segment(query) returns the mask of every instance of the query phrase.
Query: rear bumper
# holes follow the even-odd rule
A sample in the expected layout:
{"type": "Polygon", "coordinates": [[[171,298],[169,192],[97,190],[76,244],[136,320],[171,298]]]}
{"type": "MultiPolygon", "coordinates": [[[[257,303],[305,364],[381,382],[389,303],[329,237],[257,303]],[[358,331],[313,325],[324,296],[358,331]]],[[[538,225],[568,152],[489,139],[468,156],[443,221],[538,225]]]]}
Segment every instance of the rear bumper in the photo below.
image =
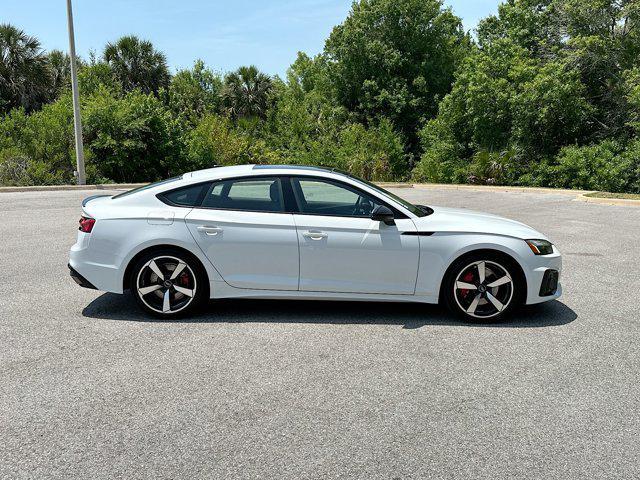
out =
{"type": "Polygon", "coordinates": [[[82,287],[92,289],[98,289],[92,284],[78,272],[69,264],[68,263],[68,267],[70,271],[70,275],[73,280],[79,285],[82,287]]]}
{"type": "Polygon", "coordinates": [[[77,242],[71,247],[68,262],[72,277],[81,286],[114,293],[122,293],[122,274],[114,256],[103,255],[89,248],[89,235],[79,232],[77,242]]]}

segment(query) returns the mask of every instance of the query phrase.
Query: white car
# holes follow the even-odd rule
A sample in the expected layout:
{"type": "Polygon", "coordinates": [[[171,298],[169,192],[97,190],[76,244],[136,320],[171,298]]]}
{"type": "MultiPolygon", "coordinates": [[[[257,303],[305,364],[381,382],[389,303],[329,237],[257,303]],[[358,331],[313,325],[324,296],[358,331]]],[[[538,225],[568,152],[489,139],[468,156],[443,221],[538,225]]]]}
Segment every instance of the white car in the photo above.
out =
{"type": "Polygon", "coordinates": [[[561,255],[544,235],[521,223],[493,215],[449,208],[417,206],[377,186],[341,172],[314,167],[245,165],[200,170],[114,196],[96,196],[85,199],[76,244],[71,248],[69,265],[72,277],[82,286],[115,293],[130,290],[143,310],[166,318],[185,315],[212,298],[311,299],[443,303],[470,321],[496,321],[521,304],[533,304],[558,298],[562,294],[559,282],[561,255]]]}

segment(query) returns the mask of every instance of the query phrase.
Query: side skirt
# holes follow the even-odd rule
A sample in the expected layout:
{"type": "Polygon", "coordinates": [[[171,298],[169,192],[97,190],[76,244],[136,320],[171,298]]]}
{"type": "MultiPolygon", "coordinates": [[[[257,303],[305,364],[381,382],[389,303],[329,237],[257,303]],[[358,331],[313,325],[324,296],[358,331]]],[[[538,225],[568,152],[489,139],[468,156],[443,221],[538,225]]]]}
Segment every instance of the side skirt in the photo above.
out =
{"type": "Polygon", "coordinates": [[[211,299],[236,298],[277,299],[318,300],[388,302],[405,302],[437,304],[438,300],[437,296],[384,294],[371,294],[349,293],[297,291],[267,290],[244,289],[232,287],[222,281],[210,282],[211,299]]]}

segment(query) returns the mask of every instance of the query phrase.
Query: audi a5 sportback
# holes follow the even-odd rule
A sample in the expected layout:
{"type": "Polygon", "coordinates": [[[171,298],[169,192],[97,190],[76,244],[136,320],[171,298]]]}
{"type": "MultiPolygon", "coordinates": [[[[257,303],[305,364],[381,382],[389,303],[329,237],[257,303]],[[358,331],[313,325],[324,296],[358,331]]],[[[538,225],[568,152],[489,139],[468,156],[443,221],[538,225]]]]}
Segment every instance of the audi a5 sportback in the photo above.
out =
{"type": "Polygon", "coordinates": [[[312,167],[247,165],[200,170],[114,196],[96,196],[85,199],[76,242],[71,249],[69,265],[72,277],[83,286],[120,294],[129,288],[139,305],[149,313],[168,318],[187,314],[210,298],[333,299],[436,303],[442,300],[455,312],[473,321],[498,320],[520,304],[533,304],[558,298],[562,292],[559,282],[561,255],[543,234],[521,223],[492,215],[456,209],[414,205],[379,187],[341,172],[312,167]]]}

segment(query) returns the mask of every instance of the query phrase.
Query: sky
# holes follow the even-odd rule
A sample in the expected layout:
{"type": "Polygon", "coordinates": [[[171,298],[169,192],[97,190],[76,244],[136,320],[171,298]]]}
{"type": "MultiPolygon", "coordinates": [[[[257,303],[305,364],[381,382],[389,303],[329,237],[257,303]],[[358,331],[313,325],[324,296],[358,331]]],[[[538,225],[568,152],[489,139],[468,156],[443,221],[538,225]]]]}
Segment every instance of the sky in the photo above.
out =
{"type": "MultiPolygon", "coordinates": [[[[116,0],[73,0],[77,54],[87,59],[90,51],[101,53],[106,43],[127,34],[134,34],[152,41],[156,48],[164,52],[171,70],[190,67],[200,57],[210,68],[223,73],[243,65],[254,64],[266,73],[283,76],[299,50],[314,55],[322,51],[326,39],[334,26],[342,22],[350,10],[351,0],[116,0]]],[[[58,49],[67,51],[68,45],[65,0],[0,0],[0,23],[10,23],[39,38],[45,50],[58,49]]],[[[498,0],[444,0],[462,20],[466,30],[473,30],[480,19],[497,11],[498,0]]]]}

